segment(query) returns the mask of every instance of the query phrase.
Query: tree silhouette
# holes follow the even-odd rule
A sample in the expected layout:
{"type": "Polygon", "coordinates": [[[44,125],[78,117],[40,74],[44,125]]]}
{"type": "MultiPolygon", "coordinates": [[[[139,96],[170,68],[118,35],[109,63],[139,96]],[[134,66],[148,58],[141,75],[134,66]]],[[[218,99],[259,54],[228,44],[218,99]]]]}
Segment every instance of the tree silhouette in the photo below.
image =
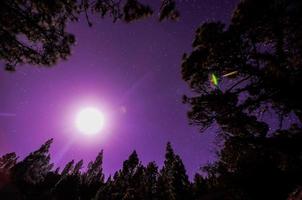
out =
{"type": "Polygon", "coordinates": [[[34,184],[38,183],[43,181],[48,172],[52,169],[53,165],[54,164],[50,164],[50,159],[49,150],[50,146],[53,141],[53,139],[49,139],[51,140],[46,141],[39,149],[34,152],[30,154],[22,161],[16,164],[12,169],[12,173],[16,180],[27,183],[34,184]]]}
{"type": "Polygon", "coordinates": [[[159,192],[159,199],[175,200],[179,200],[190,199],[190,183],[183,164],[182,161],[179,156],[175,154],[173,149],[170,143],[168,143],[166,149],[166,153],[165,158],[164,165],[160,173],[158,181],[159,192]]]}
{"type": "Polygon", "coordinates": [[[88,165],[88,168],[86,172],[86,173],[83,174],[82,181],[82,192],[83,190],[82,197],[85,199],[92,199],[95,195],[99,188],[103,186],[104,184],[104,177],[102,165],[103,163],[103,151],[101,151],[97,156],[94,162],[91,161],[88,165]]]}
{"type": "MultiPolygon", "coordinates": [[[[8,172],[8,177],[10,181],[8,183],[3,190],[4,193],[9,193],[6,195],[10,195],[12,199],[20,199],[22,195],[26,196],[29,198],[39,197],[41,194],[37,185],[44,182],[47,175],[51,170],[53,166],[50,162],[49,148],[53,140],[51,139],[43,144],[39,149],[31,153],[20,162],[18,162],[12,165],[8,172]]],[[[10,159],[16,160],[15,155],[11,154],[10,159]]]]}
{"type": "Polygon", "coordinates": [[[269,104],[281,116],[280,121],[287,114],[293,112],[300,117],[301,109],[301,98],[297,93],[302,80],[300,63],[297,57],[301,56],[301,47],[299,43],[302,34],[297,21],[301,20],[296,10],[302,9],[295,0],[287,1],[278,0],[262,2],[258,0],[254,1],[245,0],[240,3],[234,13],[231,25],[227,27],[220,22],[204,23],[197,31],[193,45],[194,51],[189,55],[184,55],[182,70],[183,77],[190,85],[198,95],[192,98],[185,97],[185,102],[192,104],[192,109],[189,115],[191,121],[204,127],[208,127],[215,121],[219,123],[225,132],[232,134],[243,131],[254,134],[267,134],[267,126],[257,120],[254,116],[269,110],[269,104]],[[211,87],[209,76],[212,72],[220,76],[223,83],[219,89],[211,87]],[[222,77],[229,72],[237,72],[236,76],[222,77]],[[254,132],[250,126],[257,129],[254,132]],[[294,6],[296,9],[288,9],[294,6]],[[280,40],[280,34],[284,36],[280,40]],[[260,6],[261,11],[257,10],[260,6]]]}
{"type": "MultiPolygon", "coordinates": [[[[25,64],[51,66],[57,63],[61,59],[67,59],[71,52],[71,47],[75,42],[75,36],[71,33],[67,32],[66,27],[67,23],[78,21],[81,14],[85,15],[88,25],[93,26],[88,16],[92,14],[103,17],[111,17],[114,22],[118,20],[123,21],[128,23],[151,15],[153,11],[150,7],[141,3],[137,0],[69,0],[55,1],[47,0],[43,1],[27,0],[7,0],[0,2],[0,60],[5,63],[5,69],[9,71],[14,71],[17,64],[25,64]]],[[[175,13],[175,2],[171,1],[164,4],[161,11],[160,18],[162,20],[167,18],[174,19],[175,13]]]]}
{"type": "Polygon", "coordinates": [[[139,159],[137,154],[135,150],[129,157],[128,160],[124,161],[123,166],[123,167],[115,178],[116,187],[119,191],[119,198],[116,199],[119,199],[129,200],[131,199],[136,200],[141,199],[143,182],[143,167],[139,160],[139,159]]]}
{"type": "MultiPolygon", "coordinates": [[[[13,152],[14,153],[9,153],[4,155],[1,157],[0,158],[0,191],[1,191],[2,188],[4,188],[3,191],[8,190],[6,191],[10,190],[8,186],[9,186],[11,182],[10,178],[10,174],[11,170],[16,164],[18,159],[15,153],[13,152]]],[[[0,192],[0,194],[1,196],[5,195],[0,192]]]]}
{"type": "Polygon", "coordinates": [[[192,193],[193,199],[203,199],[201,198],[205,196],[206,193],[207,195],[208,189],[207,182],[204,177],[197,173],[196,175],[195,173],[194,180],[192,186],[192,193]]]}
{"type": "Polygon", "coordinates": [[[160,12],[159,21],[164,21],[162,20],[168,19],[177,20],[179,17],[179,12],[176,8],[176,2],[173,0],[162,0],[161,9],[160,7],[160,12]]]}
{"type": "Polygon", "coordinates": [[[16,153],[12,152],[13,153],[9,153],[4,155],[0,158],[0,171],[4,173],[5,172],[9,171],[11,168],[15,166],[18,158],[17,157],[16,153]]]}
{"type": "Polygon", "coordinates": [[[155,162],[150,162],[146,167],[144,175],[144,181],[143,179],[144,187],[143,193],[144,197],[141,199],[150,200],[156,200],[158,196],[158,190],[157,183],[159,174],[158,169],[158,168],[155,162]]]}
{"type": "Polygon", "coordinates": [[[184,102],[192,105],[188,115],[191,124],[196,124],[202,131],[217,123],[221,129],[218,136],[221,140],[223,147],[218,153],[219,159],[216,163],[206,166],[205,170],[209,175],[207,182],[218,200],[226,195],[231,199],[285,199],[288,195],[297,185],[301,185],[301,157],[297,156],[302,153],[295,141],[300,141],[301,128],[291,123],[287,118],[295,116],[302,122],[300,86],[302,82],[301,55],[302,46],[301,17],[302,5],[300,1],[294,0],[274,0],[270,1],[246,0],[240,2],[233,14],[232,20],[229,26],[219,22],[207,22],[197,29],[192,52],[183,56],[182,72],[183,78],[195,92],[195,95],[190,97],[184,96],[184,102]],[[275,132],[271,120],[262,118],[269,112],[274,113],[274,117],[280,121],[275,132]]]}

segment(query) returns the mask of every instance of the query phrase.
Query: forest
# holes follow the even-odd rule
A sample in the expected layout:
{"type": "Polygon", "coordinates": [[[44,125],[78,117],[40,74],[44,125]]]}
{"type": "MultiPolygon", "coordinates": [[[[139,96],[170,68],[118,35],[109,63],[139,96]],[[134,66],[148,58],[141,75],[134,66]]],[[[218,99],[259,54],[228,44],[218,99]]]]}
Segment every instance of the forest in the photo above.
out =
{"type": "MultiPolygon", "coordinates": [[[[22,160],[13,152],[0,156],[0,199],[44,199],[59,200],[63,199],[126,200],[283,200],[298,200],[302,199],[302,75],[302,2],[298,0],[241,0],[231,15],[231,21],[227,24],[220,21],[203,22],[196,30],[192,45],[192,51],[184,54],[180,66],[182,79],[193,92],[183,96],[183,103],[189,107],[187,116],[189,123],[199,129],[201,135],[212,126],[218,126],[216,161],[202,167],[190,181],[181,157],[174,152],[171,142],[167,144],[163,166],[159,168],[159,163],[151,162],[144,167],[135,150],[123,163],[120,170],[107,178],[103,173],[103,150],[99,153],[94,161],[89,162],[87,169],[83,169],[84,160],[68,162],[64,168],[54,169],[49,152],[53,139],[48,140],[37,150],[31,153],[22,160]]],[[[9,0],[0,2],[0,59],[8,73],[14,73],[19,65],[26,64],[52,66],[62,59],[68,59],[75,40],[74,35],[66,31],[66,23],[71,21],[75,24],[80,14],[87,16],[87,26],[93,26],[87,12],[127,23],[151,16],[154,12],[152,8],[135,0],[128,0],[120,6],[121,1],[98,0],[94,1],[85,0],[80,3],[75,0],[53,1],[23,0],[9,0]],[[20,34],[25,35],[25,39],[17,36],[20,34]]],[[[177,2],[172,0],[163,0],[158,21],[169,20],[176,21],[181,14],[177,9],[177,2]]]]}

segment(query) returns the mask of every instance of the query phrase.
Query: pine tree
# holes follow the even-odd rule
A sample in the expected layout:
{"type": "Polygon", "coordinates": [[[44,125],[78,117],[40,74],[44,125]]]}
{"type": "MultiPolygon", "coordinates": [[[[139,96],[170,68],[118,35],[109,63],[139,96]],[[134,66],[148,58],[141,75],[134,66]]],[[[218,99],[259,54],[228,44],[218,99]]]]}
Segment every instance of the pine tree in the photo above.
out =
{"type": "Polygon", "coordinates": [[[50,164],[50,160],[49,149],[53,141],[53,139],[51,139],[47,141],[37,150],[25,157],[24,160],[16,164],[13,168],[13,172],[12,172],[15,179],[15,180],[20,181],[24,181],[28,183],[32,183],[35,184],[40,182],[43,181],[48,172],[52,169],[53,165],[54,164],[50,164]]]}
{"type": "Polygon", "coordinates": [[[118,185],[122,186],[122,199],[125,200],[137,200],[141,198],[141,187],[143,183],[142,181],[143,171],[143,167],[140,162],[137,154],[135,150],[133,152],[126,161],[123,162],[123,167],[119,175],[118,180],[120,180],[119,184],[118,185]]]}
{"type": "Polygon", "coordinates": [[[50,139],[43,144],[39,149],[31,153],[27,156],[21,161],[11,168],[10,174],[11,182],[10,188],[14,188],[14,190],[9,190],[11,198],[19,198],[15,196],[21,195],[25,197],[23,198],[31,199],[35,197],[40,198],[44,193],[40,189],[41,184],[44,182],[47,175],[51,170],[53,166],[50,162],[50,158],[49,151],[50,146],[54,139],[50,139]],[[12,192],[17,190],[19,193],[12,192]]]}
{"type": "Polygon", "coordinates": [[[18,157],[17,158],[16,153],[12,152],[14,153],[9,153],[4,155],[1,157],[0,158],[0,197],[2,197],[9,196],[5,193],[13,193],[13,191],[10,191],[11,177],[11,169],[16,165],[18,157]]]}
{"type": "Polygon", "coordinates": [[[103,149],[97,156],[95,160],[95,161],[92,162],[92,161],[88,164],[88,168],[86,173],[84,175],[84,180],[85,184],[90,185],[90,184],[99,183],[103,183],[104,181],[104,177],[102,165],[103,163],[103,149]]]}
{"type": "Polygon", "coordinates": [[[72,160],[66,164],[61,173],[62,178],[66,177],[67,176],[71,173],[74,168],[74,162],[76,161],[72,160]]]}
{"type": "Polygon", "coordinates": [[[6,154],[1,157],[0,158],[0,173],[2,172],[6,172],[8,171],[16,165],[18,157],[17,158],[16,153],[13,152],[11,153],[6,154]]]}
{"type": "Polygon", "coordinates": [[[83,160],[80,160],[80,161],[76,163],[72,173],[72,175],[80,175],[81,174],[80,170],[82,169],[83,165],[83,160]]]}
{"type": "Polygon", "coordinates": [[[97,193],[100,188],[104,186],[104,177],[102,163],[103,165],[103,150],[100,152],[99,152],[95,160],[90,162],[89,162],[87,170],[83,175],[82,180],[82,184],[81,188],[82,194],[81,193],[82,198],[86,199],[90,199],[96,196],[97,193]]]}
{"type": "Polygon", "coordinates": [[[302,54],[302,39],[301,18],[302,5],[300,0],[273,0],[269,1],[253,0],[243,0],[238,5],[233,15],[229,26],[217,21],[204,23],[197,29],[192,52],[188,55],[184,55],[182,67],[183,78],[195,92],[192,97],[184,97],[184,101],[192,106],[188,114],[191,124],[197,125],[202,131],[215,124],[220,125],[219,138],[224,147],[218,152],[218,161],[209,167],[214,175],[210,177],[209,182],[215,182],[213,191],[219,191],[230,199],[285,199],[289,192],[294,190],[295,185],[301,185],[301,171],[292,166],[300,166],[301,160],[297,155],[302,152],[295,142],[301,140],[297,133],[301,132],[300,128],[287,128],[294,124],[289,120],[285,120],[287,116],[297,117],[301,125],[302,117],[301,95],[296,92],[301,90],[302,78],[301,62],[302,54]],[[278,122],[279,130],[273,132],[268,128],[276,125],[269,120],[265,120],[261,117],[269,113],[276,113],[271,117],[278,122]],[[217,77],[214,85],[212,78],[217,77]]]}
{"type": "Polygon", "coordinates": [[[78,162],[74,165],[74,159],[66,164],[60,175],[60,179],[58,180],[54,186],[51,191],[51,195],[53,198],[53,196],[57,199],[68,199],[75,200],[81,197],[81,175],[80,170],[83,164],[82,160],[78,162]]]}
{"type": "Polygon", "coordinates": [[[164,165],[161,171],[158,182],[159,192],[159,198],[161,199],[174,200],[184,200],[190,198],[191,193],[190,192],[190,183],[183,164],[182,161],[179,156],[175,154],[171,145],[171,143],[168,143],[166,149],[166,153],[165,158],[164,165]]]}
{"type": "Polygon", "coordinates": [[[165,19],[169,19],[176,20],[178,19],[180,15],[178,10],[176,8],[176,2],[173,0],[162,0],[162,2],[160,12],[159,21],[163,21],[165,19]]]}
{"type": "Polygon", "coordinates": [[[140,162],[137,154],[135,150],[129,157],[128,159],[123,162],[123,168],[114,174],[113,180],[112,199],[117,200],[121,199],[124,200],[137,200],[142,199],[143,195],[144,187],[143,183],[144,177],[144,168],[140,162]]]}
{"type": "Polygon", "coordinates": [[[175,156],[174,152],[170,143],[168,143],[166,149],[165,159],[163,168],[161,169],[160,174],[158,180],[158,193],[159,199],[174,200],[176,200],[176,192],[173,184],[174,180],[173,174],[172,169],[173,171],[173,164],[175,157],[175,156]]]}
{"type": "Polygon", "coordinates": [[[192,188],[193,199],[200,200],[198,199],[202,199],[202,198],[208,191],[207,181],[204,177],[197,173],[198,174],[195,174],[193,183],[192,188]]]}
{"type": "MultiPolygon", "coordinates": [[[[150,16],[154,11],[149,6],[143,4],[137,0],[80,0],[42,1],[26,0],[22,1],[18,0],[6,0],[0,2],[0,60],[4,62],[6,70],[15,71],[15,67],[19,64],[25,64],[49,66],[56,64],[59,60],[68,58],[71,53],[71,47],[75,44],[75,39],[74,35],[66,30],[66,25],[71,22],[76,22],[83,14],[85,17],[89,26],[92,26],[89,16],[93,14],[97,16],[106,17],[111,17],[114,22],[118,20],[123,21],[128,23],[136,20],[150,16]]],[[[179,15],[175,10],[175,1],[170,1],[164,4],[160,12],[160,19],[174,19],[179,15]]]]}
{"type": "Polygon", "coordinates": [[[176,190],[176,195],[177,193],[176,199],[178,200],[182,200],[191,199],[191,195],[192,195],[191,191],[191,187],[187,173],[183,163],[180,157],[181,156],[176,155],[175,158],[174,167],[173,165],[174,177],[174,187],[176,190]]]}
{"type": "Polygon", "coordinates": [[[157,184],[159,174],[158,169],[158,168],[155,162],[151,162],[145,167],[143,186],[144,186],[143,190],[144,188],[143,194],[144,192],[144,198],[142,199],[149,200],[156,200],[157,198],[157,189],[158,191],[157,184]]]}
{"type": "Polygon", "coordinates": [[[115,195],[113,194],[115,186],[113,181],[110,175],[107,180],[104,184],[105,185],[100,186],[94,198],[92,199],[95,200],[111,200],[115,199],[114,197],[115,195]]]}

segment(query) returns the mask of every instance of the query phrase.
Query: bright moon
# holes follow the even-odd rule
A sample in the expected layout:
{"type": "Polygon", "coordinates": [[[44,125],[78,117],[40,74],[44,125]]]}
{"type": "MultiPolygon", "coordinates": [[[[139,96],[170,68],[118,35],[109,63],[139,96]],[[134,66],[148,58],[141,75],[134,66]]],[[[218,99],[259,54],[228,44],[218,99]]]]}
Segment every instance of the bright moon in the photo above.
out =
{"type": "Polygon", "coordinates": [[[102,129],[104,125],[104,117],[102,113],[97,109],[92,107],[90,107],[82,110],[77,114],[76,119],[76,126],[79,131],[85,134],[89,135],[93,135],[99,133],[102,129]]]}

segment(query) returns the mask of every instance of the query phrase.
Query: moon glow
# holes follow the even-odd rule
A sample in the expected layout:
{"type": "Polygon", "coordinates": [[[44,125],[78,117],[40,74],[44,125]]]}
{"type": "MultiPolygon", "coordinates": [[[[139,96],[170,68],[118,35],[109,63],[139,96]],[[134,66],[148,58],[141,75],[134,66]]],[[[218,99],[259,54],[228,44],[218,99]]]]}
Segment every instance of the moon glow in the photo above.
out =
{"type": "Polygon", "coordinates": [[[82,133],[88,135],[94,135],[98,133],[103,129],[104,123],[104,116],[102,112],[101,113],[98,109],[91,107],[89,107],[82,110],[77,114],[75,122],[77,129],[82,133]]]}

